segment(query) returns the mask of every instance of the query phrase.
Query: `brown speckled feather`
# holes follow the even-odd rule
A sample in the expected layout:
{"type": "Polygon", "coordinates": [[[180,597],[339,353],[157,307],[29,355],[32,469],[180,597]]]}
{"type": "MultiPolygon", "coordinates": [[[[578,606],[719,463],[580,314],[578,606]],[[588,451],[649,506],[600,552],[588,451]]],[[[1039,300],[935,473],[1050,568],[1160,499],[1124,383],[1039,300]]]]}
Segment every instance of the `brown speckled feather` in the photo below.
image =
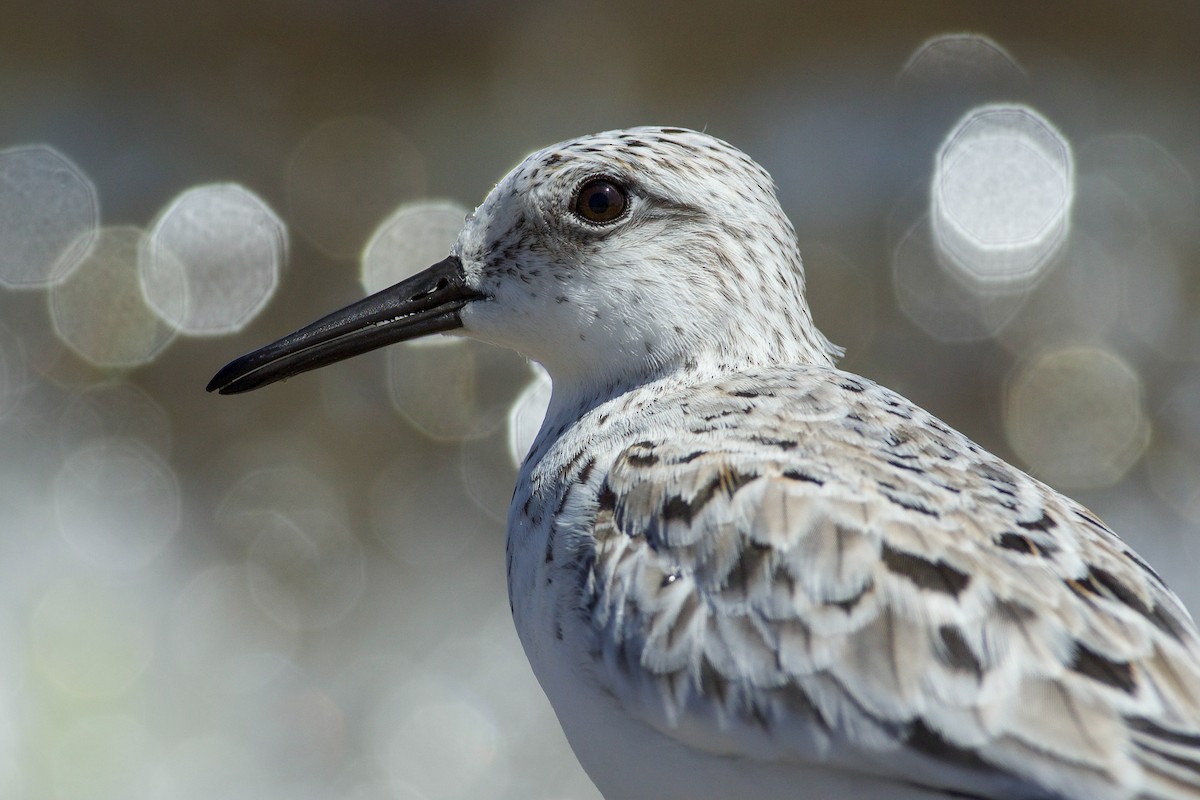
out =
{"type": "MultiPolygon", "coordinates": [[[[607,471],[590,462],[588,483],[595,487],[594,540],[580,539],[559,557],[586,568],[574,615],[588,629],[597,675],[634,715],[699,747],[727,750],[730,736],[752,741],[760,733],[798,759],[813,758],[859,770],[875,754],[904,753],[870,767],[910,782],[980,792],[979,796],[1192,797],[1200,793],[1200,646],[1189,615],[1152,570],[1090,512],[990,454],[905,399],[864,379],[823,367],[789,367],[754,371],[696,387],[649,386],[635,425],[589,443],[589,451],[615,453],[607,471]]],[[[581,427],[614,410],[607,403],[583,418],[581,427]]]]}

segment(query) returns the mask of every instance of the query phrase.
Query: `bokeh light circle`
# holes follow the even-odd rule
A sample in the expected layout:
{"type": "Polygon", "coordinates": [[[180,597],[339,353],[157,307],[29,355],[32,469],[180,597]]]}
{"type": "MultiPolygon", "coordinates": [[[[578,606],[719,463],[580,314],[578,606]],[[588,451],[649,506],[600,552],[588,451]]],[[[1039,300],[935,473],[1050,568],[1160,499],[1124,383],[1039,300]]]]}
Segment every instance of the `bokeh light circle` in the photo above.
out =
{"type": "Polygon", "coordinates": [[[99,210],[96,190],[91,180],[71,161],[52,147],[41,144],[0,150],[0,284],[9,288],[31,288],[48,286],[68,272],[85,256],[95,240],[99,222],[99,210]]]}
{"type": "Polygon", "coordinates": [[[928,39],[917,48],[901,70],[900,79],[906,82],[948,84],[964,84],[974,82],[994,82],[1023,78],[1025,72],[1013,57],[1000,45],[990,38],[976,33],[944,33],[928,39]]]}
{"type": "Polygon", "coordinates": [[[534,362],[530,362],[533,378],[511,406],[508,419],[508,450],[513,463],[519,466],[523,462],[531,447],[542,424],[552,396],[552,382],[549,375],[544,368],[534,362]]]}
{"type": "Polygon", "coordinates": [[[86,443],[67,458],[55,479],[54,490],[55,508],[60,534],[76,552],[94,564],[109,569],[128,570],[146,566],[166,545],[177,532],[181,519],[180,489],[174,471],[140,440],[127,438],[104,438],[86,443]]]}
{"type": "Polygon", "coordinates": [[[972,110],[958,122],[937,153],[931,194],[934,237],[948,266],[971,285],[979,289],[998,288],[1009,291],[1015,285],[1032,285],[1065,243],[1070,220],[1070,209],[1074,193],[1074,169],[1071,149],[1065,138],[1041,115],[1026,106],[990,105],[972,110]]]}
{"type": "Polygon", "coordinates": [[[190,335],[227,334],[241,329],[263,309],[278,285],[279,276],[287,256],[287,235],[283,221],[256,195],[238,184],[222,183],[194,187],[177,196],[157,216],[146,243],[139,253],[139,273],[147,301],[160,317],[178,331],[190,335]]]}
{"type": "Polygon", "coordinates": [[[1005,410],[1005,430],[1011,446],[1034,474],[1058,488],[1098,488],[1110,486],[1120,480],[1142,455],[1149,441],[1150,425],[1144,405],[1143,387],[1140,377],[1126,361],[1108,350],[1089,346],[1066,346],[1046,352],[1018,369],[1008,389],[1005,410]]]}
{"type": "MultiPolygon", "coordinates": [[[[145,246],[146,238],[142,230],[132,227],[107,227],[101,229],[87,255],[51,287],[49,294],[50,311],[55,330],[60,339],[82,358],[99,367],[133,367],[152,361],[171,340],[175,331],[147,306],[138,273],[139,251],[145,246]]],[[[186,301],[181,293],[163,299],[177,313],[181,313],[186,301]]]]}

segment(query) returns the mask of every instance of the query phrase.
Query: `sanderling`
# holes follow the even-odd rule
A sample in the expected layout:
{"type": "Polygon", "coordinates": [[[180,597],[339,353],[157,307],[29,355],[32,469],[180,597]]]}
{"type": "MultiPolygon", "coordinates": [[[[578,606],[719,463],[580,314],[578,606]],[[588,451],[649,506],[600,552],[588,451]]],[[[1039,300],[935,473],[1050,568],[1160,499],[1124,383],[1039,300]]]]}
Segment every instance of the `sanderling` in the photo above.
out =
{"type": "Polygon", "coordinates": [[[508,517],[507,560],[510,606],[524,650],[582,766],[609,800],[731,798],[1200,798],[1200,645],[1192,618],[1152,569],[1088,510],[999,459],[901,396],[833,365],[837,351],[811,323],[794,231],[778,205],[770,175],[740,151],[710,136],[682,129],[645,127],[582,137],[533,153],[502,180],[467,220],[448,257],[426,271],[229,364],[208,385],[225,394],[245,391],[393,342],[445,330],[514,348],[547,367],[554,394],[542,428],[521,470],[508,517]]]}

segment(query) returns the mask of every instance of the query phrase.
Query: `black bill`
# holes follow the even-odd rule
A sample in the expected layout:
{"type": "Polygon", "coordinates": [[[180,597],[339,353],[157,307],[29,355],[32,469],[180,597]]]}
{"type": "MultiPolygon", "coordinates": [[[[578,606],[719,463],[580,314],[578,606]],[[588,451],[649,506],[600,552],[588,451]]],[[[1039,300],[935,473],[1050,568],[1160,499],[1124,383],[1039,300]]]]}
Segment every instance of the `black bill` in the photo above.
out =
{"type": "Polygon", "coordinates": [[[466,285],[461,260],[451,256],[416,275],[329,315],[293,333],[227,364],[209,382],[207,390],[227,394],[241,393],[390,344],[461,327],[460,311],[468,302],[483,296],[466,285]]]}

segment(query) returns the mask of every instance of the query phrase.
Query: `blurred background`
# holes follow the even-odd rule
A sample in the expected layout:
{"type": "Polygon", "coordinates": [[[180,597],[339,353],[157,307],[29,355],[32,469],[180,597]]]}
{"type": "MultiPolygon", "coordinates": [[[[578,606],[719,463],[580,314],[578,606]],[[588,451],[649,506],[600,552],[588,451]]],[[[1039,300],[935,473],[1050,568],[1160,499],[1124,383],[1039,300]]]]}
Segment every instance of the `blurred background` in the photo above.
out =
{"type": "Polygon", "coordinates": [[[460,341],[394,347],[242,397],[215,397],[202,389],[222,363],[441,258],[464,214],[528,151],[583,133],[647,123],[703,128],[743,149],[770,170],[801,240],[816,322],[848,351],[842,365],[899,390],[993,450],[1089,505],[1156,566],[1194,610],[1200,603],[1200,227],[1196,181],[1200,171],[1200,4],[1180,3],[558,3],[203,0],[184,4],[126,2],[7,4],[0,33],[0,793],[10,798],[381,798],[598,798],[571,755],[520,651],[504,601],[503,520],[519,458],[546,401],[546,386],[518,355],[460,341]]]}

